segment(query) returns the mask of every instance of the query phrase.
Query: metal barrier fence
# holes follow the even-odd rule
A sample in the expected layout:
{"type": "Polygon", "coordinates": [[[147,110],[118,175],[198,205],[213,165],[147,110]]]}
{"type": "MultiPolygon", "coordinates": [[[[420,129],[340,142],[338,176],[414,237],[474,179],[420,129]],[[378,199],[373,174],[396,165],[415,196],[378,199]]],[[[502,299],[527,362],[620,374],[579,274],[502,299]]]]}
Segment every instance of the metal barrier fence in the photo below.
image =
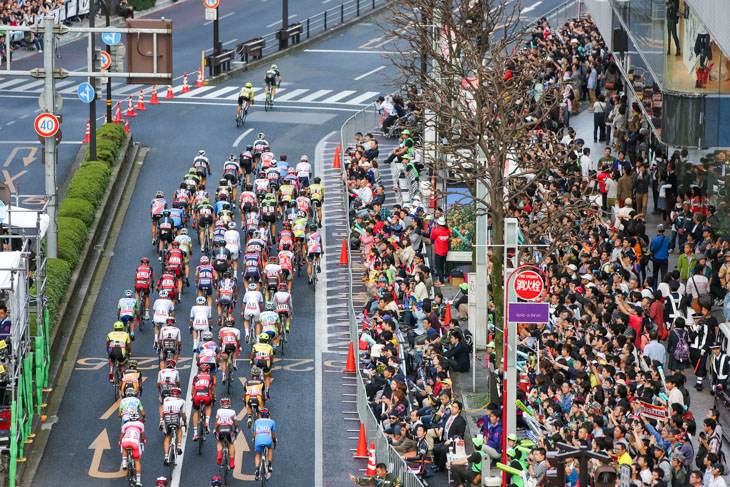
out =
{"type": "Polygon", "coordinates": [[[581,0],[569,0],[559,5],[542,16],[547,19],[551,29],[556,29],[565,23],[566,20],[573,18],[578,18],[586,14],[587,11],[581,0]]]}
{"type": "MultiPolygon", "coordinates": [[[[357,409],[360,420],[365,426],[366,438],[375,445],[376,461],[384,463],[388,466],[388,471],[397,475],[405,487],[423,487],[423,484],[410,469],[406,463],[388,442],[368,403],[364,380],[360,368],[358,325],[352,299],[353,293],[352,258],[349,231],[347,235],[348,267],[348,290],[350,298],[348,305],[348,311],[351,341],[353,342],[357,367],[357,409]]],[[[341,128],[342,167],[344,172],[345,165],[344,160],[345,148],[354,144],[356,132],[366,133],[378,127],[382,115],[373,103],[349,118],[341,128]]],[[[346,190],[343,197],[343,204],[347,212],[348,206],[348,198],[346,190]]]]}

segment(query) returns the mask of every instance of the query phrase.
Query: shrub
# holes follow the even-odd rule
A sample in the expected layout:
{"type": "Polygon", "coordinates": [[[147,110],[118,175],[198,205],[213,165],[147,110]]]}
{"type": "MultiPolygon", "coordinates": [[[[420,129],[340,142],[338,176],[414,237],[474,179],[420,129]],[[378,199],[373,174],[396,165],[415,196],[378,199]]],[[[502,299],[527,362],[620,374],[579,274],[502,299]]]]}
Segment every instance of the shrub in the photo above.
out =
{"type": "Polygon", "coordinates": [[[69,186],[66,197],[71,198],[80,198],[90,202],[96,208],[99,204],[105,193],[109,178],[109,171],[104,166],[94,165],[81,168],[75,174],[69,186]]]}
{"type": "MultiPolygon", "coordinates": [[[[110,166],[114,165],[118,152],[107,145],[101,145],[97,144],[97,160],[102,161],[110,166]]],[[[90,149],[87,148],[85,156],[85,160],[89,161],[90,155],[90,149]]],[[[107,143],[112,143],[109,141],[104,141],[107,143]]]]}
{"type": "Polygon", "coordinates": [[[156,0],[129,0],[129,4],[133,6],[135,11],[144,10],[148,9],[155,6],[156,0]]]}
{"type": "Polygon", "coordinates": [[[65,198],[61,203],[58,214],[59,217],[70,217],[82,220],[88,229],[90,228],[95,218],[94,206],[87,200],[80,198],[65,198]]]}
{"type": "Polygon", "coordinates": [[[123,125],[121,124],[107,123],[97,129],[97,142],[104,140],[109,140],[114,143],[115,147],[120,148],[126,136],[123,125]]]}
{"type": "Polygon", "coordinates": [[[49,324],[50,328],[54,328],[58,316],[60,303],[67,289],[70,280],[71,272],[71,266],[68,262],[59,258],[57,259],[48,259],[48,277],[46,290],[48,299],[49,319],[49,324]]]}
{"type": "Polygon", "coordinates": [[[88,230],[83,221],[77,218],[67,217],[58,217],[58,254],[59,258],[67,262],[74,267],[78,261],[79,255],[84,245],[88,230]]]}

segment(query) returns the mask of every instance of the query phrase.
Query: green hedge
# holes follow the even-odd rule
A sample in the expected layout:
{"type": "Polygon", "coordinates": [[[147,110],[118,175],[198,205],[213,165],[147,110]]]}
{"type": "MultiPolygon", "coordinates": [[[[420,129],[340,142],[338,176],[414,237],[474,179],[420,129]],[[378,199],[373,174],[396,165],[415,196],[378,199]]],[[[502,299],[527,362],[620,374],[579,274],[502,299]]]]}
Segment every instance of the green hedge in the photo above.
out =
{"type": "Polygon", "coordinates": [[[125,135],[124,128],[122,124],[105,124],[97,129],[97,142],[101,140],[109,140],[113,142],[117,148],[121,148],[122,143],[125,139],[125,135]]]}
{"type": "Polygon", "coordinates": [[[54,325],[58,315],[60,304],[67,289],[70,279],[72,267],[70,263],[59,258],[55,259],[48,259],[48,271],[47,292],[49,312],[49,322],[54,325]]]}
{"type": "Polygon", "coordinates": [[[133,6],[135,11],[145,10],[155,6],[156,0],[129,0],[128,3],[133,6]]]}
{"type": "Polygon", "coordinates": [[[83,199],[91,203],[94,207],[98,206],[104,196],[109,179],[109,171],[105,166],[97,165],[80,168],[74,176],[69,186],[66,198],[78,198],[83,199]]]}
{"type": "Polygon", "coordinates": [[[58,257],[74,266],[78,261],[79,255],[85,243],[86,236],[89,230],[83,221],[77,218],[67,217],[58,217],[58,224],[59,229],[58,236],[58,257]]]}
{"type": "MultiPolygon", "coordinates": [[[[106,162],[110,166],[112,166],[120,152],[122,143],[125,137],[124,127],[120,124],[106,124],[97,129],[96,145],[97,155],[97,160],[106,162]]],[[[85,157],[86,161],[90,159],[90,149],[87,148],[85,157]]]]}
{"type": "Polygon", "coordinates": [[[87,227],[91,226],[95,218],[94,206],[86,200],[81,198],[65,198],[59,208],[58,217],[70,217],[80,219],[87,227]]]}

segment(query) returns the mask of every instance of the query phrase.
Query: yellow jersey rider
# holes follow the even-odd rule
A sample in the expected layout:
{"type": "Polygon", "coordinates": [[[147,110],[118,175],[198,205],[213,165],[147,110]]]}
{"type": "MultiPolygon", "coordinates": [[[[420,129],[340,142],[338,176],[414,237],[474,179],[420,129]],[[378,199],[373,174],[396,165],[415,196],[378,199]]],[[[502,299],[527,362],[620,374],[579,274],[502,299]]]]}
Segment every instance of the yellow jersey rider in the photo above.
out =
{"type": "Polygon", "coordinates": [[[109,380],[113,383],[113,371],[114,361],[117,360],[123,373],[127,359],[131,352],[130,336],[125,330],[125,325],[120,320],[113,324],[114,330],[108,333],[106,341],[106,346],[109,359],[109,380]]]}
{"type": "Polygon", "coordinates": [[[322,210],[321,210],[324,197],[324,187],[321,183],[321,178],[315,177],[312,184],[307,188],[307,192],[312,204],[317,210],[318,222],[318,227],[321,228],[321,220],[322,218],[321,214],[322,210]]]}
{"type": "Polygon", "coordinates": [[[252,87],[252,83],[248,82],[239,92],[237,114],[237,118],[240,114],[240,111],[242,107],[244,101],[246,101],[246,110],[248,110],[250,106],[255,104],[254,101],[254,93],[252,87]]]}
{"type": "Polygon", "coordinates": [[[256,366],[262,369],[264,373],[267,399],[269,396],[269,390],[272,380],[270,375],[274,360],[274,351],[272,346],[268,343],[270,336],[266,333],[261,333],[259,336],[259,343],[253,344],[250,358],[251,366],[256,366]]]}

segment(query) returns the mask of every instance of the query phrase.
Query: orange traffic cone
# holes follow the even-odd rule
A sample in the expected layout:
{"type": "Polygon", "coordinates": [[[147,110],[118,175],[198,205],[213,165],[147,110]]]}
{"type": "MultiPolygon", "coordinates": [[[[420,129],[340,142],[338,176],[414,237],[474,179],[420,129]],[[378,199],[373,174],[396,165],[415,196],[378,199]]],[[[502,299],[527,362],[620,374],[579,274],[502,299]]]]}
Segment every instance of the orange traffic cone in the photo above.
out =
{"type": "Polygon", "coordinates": [[[108,122],[108,117],[106,114],[104,117],[104,124],[107,124],[108,122]]]}
{"type": "Polygon", "coordinates": [[[374,443],[371,443],[368,455],[368,459],[367,470],[365,476],[367,477],[371,477],[376,475],[376,460],[375,447],[374,443]]]}
{"type": "Polygon", "coordinates": [[[435,176],[431,176],[431,190],[430,197],[429,208],[435,208],[435,176]]]}
{"type": "Polygon", "coordinates": [[[340,153],[340,145],[338,145],[335,150],[334,163],[333,168],[341,168],[340,153]]]}
{"type": "Polygon", "coordinates": [[[359,433],[357,450],[353,456],[353,458],[357,458],[368,459],[368,451],[366,438],[365,433],[365,428],[363,423],[361,423],[359,433]]]}
{"type": "Polygon", "coordinates": [[[183,84],[182,90],[181,91],[182,93],[186,93],[190,91],[187,79],[187,73],[184,73],[183,84]]]}
{"type": "Polygon", "coordinates": [[[117,102],[114,116],[112,120],[112,123],[123,123],[121,112],[120,102],[117,102]]]}
{"type": "Polygon", "coordinates": [[[449,301],[445,301],[445,307],[446,305],[445,311],[444,326],[449,326],[449,325],[451,321],[451,304],[449,301]]]}
{"type": "MultiPolygon", "coordinates": [[[[355,365],[354,350],[352,341],[350,341],[348,356],[345,369],[342,373],[355,373],[356,371],[355,365]]],[[[361,429],[361,438],[363,442],[363,452],[366,452],[366,446],[364,443],[364,433],[361,429]]]]}
{"type": "Polygon", "coordinates": [[[341,255],[339,263],[341,265],[346,265],[349,263],[348,259],[348,255],[347,242],[345,238],[343,238],[341,250],[341,255]]]}
{"type": "Polygon", "coordinates": [[[85,133],[85,137],[82,143],[89,143],[90,141],[90,120],[87,120],[86,130],[85,133]]]}
{"type": "Polygon", "coordinates": [[[166,94],[165,97],[167,99],[173,99],[174,97],[171,85],[168,85],[168,89],[166,94]]]}
{"type": "Polygon", "coordinates": [[[125,111],[125,116],[128,117],[136,117],[137,115],[134,111],[133,105],[132,103],[132,99],[131,94],[128,98],[128,107],[126,113],[125,111]]]}
{"type": "Polygon", "coordinates": [[[144,103],[143,93],[143,89],[140,89],[137,106],[136,106],[135,110],[140,111],[145,111],[146,109],[144,103]]]}
{"type": "Polygon", "coordinates": [[[197,78],[195,88],[203,87],[203,78],[201,68],[198,68],[197,78]]]}
{"type": "Polygon", "coordinates": [[[156,85],[153,85],[151,97],[149,103],[149,104],[154,105],[159,104],[158,96],[157,93],[156,89],[156,85]]]}
{"type": "Polygon", "coordinates": [[[124,127],[125,133],[130,133],[129,122],[128,120],[125,120],[125,124],[124,127]]]}

